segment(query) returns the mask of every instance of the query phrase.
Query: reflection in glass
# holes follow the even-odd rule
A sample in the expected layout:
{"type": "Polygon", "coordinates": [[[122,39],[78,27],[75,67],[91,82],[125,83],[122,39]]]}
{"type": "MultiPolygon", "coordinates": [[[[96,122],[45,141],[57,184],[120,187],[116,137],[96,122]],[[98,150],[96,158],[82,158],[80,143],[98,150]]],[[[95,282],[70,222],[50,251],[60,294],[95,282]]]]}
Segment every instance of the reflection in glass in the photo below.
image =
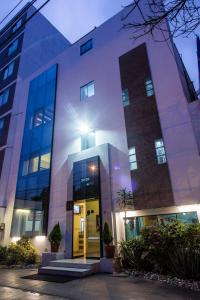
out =
{"type": "Polygon", "coordinates": [[[49,193],[50,187],[50,172],[54,115],[57,69],[57,65],[55,65],[31,81],[30,84],[26,116],[23,138],[17,184],[12,227],[12,236],[20,236],[25,235],[32,236],[40,234],[46,234],[48,219],[49,193]]]}
{"type": "Polygon", "coordinates": [[[180,213],[157,215],[140,217],[136,217],[128,218],[126,226],[126,230],[128,239],[130,239],[135,236],[140,235],[141,229],[145,227],[156,226],[156,225],[167,224],[171,223],[175,221],[178,221],[182,223],[189,224],[193,224],[198,223],[198,219],[197,214],[196,212],[183,212],[185,213],[180,213]]]}

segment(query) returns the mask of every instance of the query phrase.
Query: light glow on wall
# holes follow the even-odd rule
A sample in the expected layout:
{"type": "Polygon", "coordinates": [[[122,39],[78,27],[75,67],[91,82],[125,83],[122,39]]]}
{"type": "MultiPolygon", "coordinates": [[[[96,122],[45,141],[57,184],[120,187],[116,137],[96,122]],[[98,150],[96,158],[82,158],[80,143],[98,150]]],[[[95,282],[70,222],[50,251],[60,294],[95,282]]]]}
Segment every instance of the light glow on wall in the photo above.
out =
{"type": "Polygon", "coordinates": [[[46,238],[46,236],[41,236],[43,235],[39,236],[35,236],[35,240],[39,242],[43,242],[46,238]]]}
{"type": "Polygon", "coordinates": [[[21,239],[20,237],[12,237],[12,239],[11,239],[13,243],[15,243],[21,239]]]}
{"type": "Polygon", "coordinates": [[[89,125],[90,124],[85,123],[81,123],[79,129],[81,133],[82,134],[86,134],[92,131],[93,131],[89,125]]]}
{"type": "Polygon", "coordinates": [[[30,214],[31,211],[28,209],[16,209],[16,211],[17,213],[30,214]]]}

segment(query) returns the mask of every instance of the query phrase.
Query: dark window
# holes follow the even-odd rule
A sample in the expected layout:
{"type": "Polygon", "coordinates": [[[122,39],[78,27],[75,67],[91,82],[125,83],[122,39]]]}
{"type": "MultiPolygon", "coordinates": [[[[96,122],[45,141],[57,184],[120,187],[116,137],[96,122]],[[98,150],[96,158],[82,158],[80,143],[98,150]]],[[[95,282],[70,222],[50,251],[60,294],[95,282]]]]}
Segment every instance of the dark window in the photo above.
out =
{"type": "Polygon", "coordinates": [[[80,55],[82,55],[87,52],[93,48],[93,39],[91,39],[89,40],[80,46],[80,55]]]}
{"type": "Polygon", "coordinates": [[[81,136],[81,150],[85,150],[89,148],[95,147],[95,132],[93,131],[94,132],[90,132],[85,134],[81,136]]]}
{"type": "Polygon", "coordinates": [[[100,174],[99,165],[99,157],[97,156],[95,157],[94,157],[77,162],[74,163],[73,170],[73,200],[77,200],[93,198],[98,198],[99,196],[100,191],[99,182],[99,172],[100,174]]]}
{"type": "Polygon", "coordinates": [[[14,62],[13,62],[9,64],[4,70],[3,80],[7,79],[8,77],[12,75],[14,68],[14,62]]]}
{"type": "Polygon", "coordinates": [[[18,46],[18,39],[16,39],[10,46],[8,49],[8,55],[10,55],[16,51],[18,46]]]}
{"type": "Polygon", "coordinates": [[[1,136],[4,126],[4,118],[1,118],[0,121],[0,136],[1,136]]]}
{"type": "Polygon", "coordinates": [[[9,95],[9,89],[8,89],[4,90],[4,91],[0,93],[0,107],[7,103],[9,95]]]}
{"type": "Polygon", "coordinates": [[[21,19],[19,20],[15,23],[15,24],[12,29],[13,33],[19,29],[19,28],[22,24],[22,19],[21,19]]]}

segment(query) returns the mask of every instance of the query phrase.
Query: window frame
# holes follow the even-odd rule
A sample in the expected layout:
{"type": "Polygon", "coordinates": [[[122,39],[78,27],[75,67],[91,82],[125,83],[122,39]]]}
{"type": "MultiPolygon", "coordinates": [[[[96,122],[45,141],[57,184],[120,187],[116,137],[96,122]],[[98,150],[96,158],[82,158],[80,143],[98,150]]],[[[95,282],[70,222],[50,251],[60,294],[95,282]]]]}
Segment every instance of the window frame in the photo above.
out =
{"type": "Polygon", "coordinates": [[[14,43],[10,44],[10,46],[8,48],[8,56],[12,55],[16,50],[17,50],[19,41],[18,38],[14,41],[12,42],[14,43]]]}
{"type": "Polygon", "coordinates": [[[8,64],[4,70],[3,76],[3,80],[5,80],[13,74],[14,70],[15,63],[13,60],[12,62],[8,64]]]}
{"type": "Polygon", "coordinates": [[[89,98],[93,97],[95,94],[95,81],[93,80],[84,85],[80,87],[80,101],[84,101],[89,98]],[[88,95],[88,87],[90,86],[93,85],[93,94],[89,96],[88,95]],[[82,96],[84,95],[84,92],[81,92],[86,88],[87,90],[87,94],[86,96],[82,96]]]}
{"type": "Polygon", "coordinates": [[[138,169],[137,156],[136,152],[136,148],[137,147],[133,146],[128,149],[129,167],[130,171],[134,171],[138,169]]]}
{"type": "Polygon", "coordinates": [[[17,20],[12,29],[13,34],[14,33],[21,27],[22,23],[22,19],[18,19],[20,20],[17,20]]]}
{"type": "Polygon", "coordinates": [[[145,79],[145,86],[146,96],[149,97],[153,96],[155,94],[154,89],[154,87],[152,79],[149,77],[145,79]]]}
{"type": "Polygon", "coordinates": [[[80,45],[80,56],[81,56],[93,49],[93,38],[91,38],[84,43],[80,45]],[[89,47],[86,46],[89,45],[89,47]]]}
{"type": "Polygon", "coordinates": [[[122,91],[122,99],[123,107],[125,107],[129,105],[130,105],[130,101],[129,92],[128,88],[124,88],[122,91]]]}
{"type": "Polygon", "coordinates": [[[0,94],[0,107],[1,107],[7,103],[9,98],[9,95],[10,91],[8,87],[7,89],[4,89],[0,94]]]}
{"type": "Polygon", "coordinates": [[[157,164],[160,165],[165,164],[167,163],[167,159],[165,147],[163,138],[158,138],[160,139],[156,139],[154,142],[155,151],[156,155],[157,164]],[[161,146],[156,145],[156,143],[157,143],[160,142],[161,144],[161,146]],[[159,150],[163,150],[163,153],[159,153],[159,150]]]}

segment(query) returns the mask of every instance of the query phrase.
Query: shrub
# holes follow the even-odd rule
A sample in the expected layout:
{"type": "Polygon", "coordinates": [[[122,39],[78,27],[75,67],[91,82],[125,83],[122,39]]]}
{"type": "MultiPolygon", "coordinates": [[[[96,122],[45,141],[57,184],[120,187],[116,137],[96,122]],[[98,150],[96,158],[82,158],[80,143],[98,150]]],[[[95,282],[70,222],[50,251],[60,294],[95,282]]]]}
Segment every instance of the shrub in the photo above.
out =
{"type": "Polygon", "coordinates": [[[25,237],[22,237],[17,243],[17,245],[19,248],[20,249],[22,262],[24,262],[26,264],[32,264],[36,263],[38,255],[36,248],[32,245],[29,239],[25,237]]]}
{"type": "Polygon", "coordinates": [[[172,250],[173,251],[168,251],[170,264],[169,263],[171,273],[178,277],[183,278],[198,280],[200,279],[200,251],[195,249],[185,248],[181,247],[177,247],[172,250]]]}
{"type": "Polygon", "coordinates": [[[104,224],[103,234],[102,232],[102,238],[105,245],[108,245],[112,243],[113,239],[113,237],[108,224],[106,221],[104,224]]]}
{"type": "Polygon", "coordinates": [[[122,256],[122,263],[124,267],[130,269],[145,270],[149,270],[149,271],[153,269],[152,265],[148,259],[148,249],[145,245],[144,241],[141,237],[137,237],[126,242],[127,241],[122,241],[120,245],[120,252],[122,256]]]}
{"type": "Polygon", "coordinates": [[[23,259],[20,247],[16,244],[12,243],[8,246],[6,256],[6,264],[9,265],[16,265],[22,262],[23,260],[23,259]]]}
{"type": "Polygon", "coordinates": [[[168,273],[183,278],[187,278],[196,279],[200,278],[200,224],[187,225],[176,221],[169,224],[149,227],[142,230],[140,238],[136,237],[126,242],[121,242],[121,250],[124,266],[132,269],[149,271],[150,269],[163,274],[168,273]]]}
{"type": "Polygon", "coordinates": [[[1,246],[0,247],[0,263],[5,263],[6,257],[7,247],[1,246]]]}
{"type": "Polygon", "coordinates": [[[54,245],[59,246],[62,239],[62,235],[59,223],[58,223],[56,224],[55,224],[53,228],[48,237],[48,239],[51,245],[54,245]]]}
{"type": "MultiPolygon", "coordinates": [[[[36,248],[31,244],[29,239],[27,238],[22,238],[15,244],[16,243],[11,243],[8,247],[4,247],[3,258],[2,260],[0,259],[0,262],[3,262],[8,265],[12,265],[23,264],[27,265],[28,264],[32,264],[36,263],[38,255],[36,248]]],[[[2,252],[1,250],[2,246],[0,249],[0,257],[2,252]]]]}

